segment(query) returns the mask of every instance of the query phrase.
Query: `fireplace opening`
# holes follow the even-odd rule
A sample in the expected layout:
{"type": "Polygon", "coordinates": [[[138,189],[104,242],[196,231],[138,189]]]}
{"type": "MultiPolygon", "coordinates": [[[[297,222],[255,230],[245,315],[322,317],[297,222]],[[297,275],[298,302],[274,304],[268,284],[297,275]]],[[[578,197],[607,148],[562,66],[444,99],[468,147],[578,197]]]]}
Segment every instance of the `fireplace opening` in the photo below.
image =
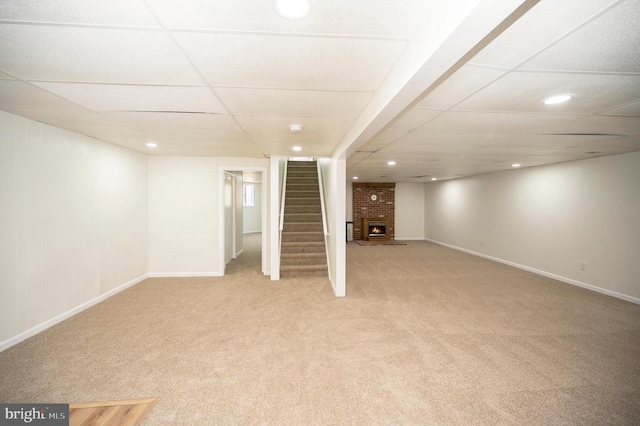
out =
{"type": "Polygon", "coordinates": [[[382,221],[381,222],[377,222],[369,221],[368,224],[368,236],[371,237],[386,237],[386,222],[382,221]]]}

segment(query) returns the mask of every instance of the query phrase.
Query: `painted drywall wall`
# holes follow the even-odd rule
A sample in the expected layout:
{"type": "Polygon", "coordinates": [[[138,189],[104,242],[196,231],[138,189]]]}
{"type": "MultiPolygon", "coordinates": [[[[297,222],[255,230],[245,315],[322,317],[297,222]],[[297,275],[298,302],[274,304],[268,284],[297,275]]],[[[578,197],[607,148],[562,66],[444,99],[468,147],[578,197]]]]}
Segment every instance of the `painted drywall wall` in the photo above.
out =
{"type": "MultiPolygon", "coordinates": [[[[189,276],[204,275],[217,276],[223,274],[224,258],[224,243],[223,186],[223,175],[225,170],[236,171],[248,169],[260,171],[268,171],[268,160],[248,158],[153,156],[149,158],[149,274],[156,276],[189,276]]],[[[263,264],[263,273],[269,274],[269,232],[264,236],[266,243],[263,252],[266,264],[263,264]]],[[[264,221],[268,221],[268,215],[265,211],[264,221]]]]}
{"type": "Polygon", "coordinates": [[[346,173],[346,161],[338,159],[325,159],[318,159],[322,175],[322,187],[325,204],[328,235],[325,236],[329,274],[336,296],[341,297],[346,295],[346,233],[345,229],[346,193],[345,177],[346,173]]]}
{"type": "Polygon", "coordinates": [[[219,275],[222,271],[219,256],[218,223],[220,219],[218,192],[219,176],[214,158],[206,157],[180,157],[150,156],[149,161],[149,272],[156,274],[193,273],[219,275]]]}
{"type": "Polygon", "coordinates": [[[234,257],[234,240],[233,242],[235,227],[234,213],[235,207],[234,202],[235,182],[235,178],[233,174],[225,171],[224,190],[224,241],[225,253],[224,257],[225,267],[234,257]]]}
{"type": "Polygon", "coordinates": [[[600,291],[640,303],[640,264],[637,259],[640,252],[640,189],[640,153],[626,154],[484,175],[462,179],[427,184],[425,192],[425,225],[427,238],[557,276],[577,285],[593,286],[600,291]]]}
{"type": "Polygon", "coordinates": [[[424,228],[425,224],[425,185],[422,183],[397,183],[395,190],[395,240],[423,240],[425,236],[424,228]]]}
{"type": "Polygon", "coordinates": [[[143,154],[77,134],[0,111],[0,197],[2,204],[0,211],[0,349],[7,347],[95,303],[100,298],[145,277],[147,265],[147,157],[143,154]]]}
{"type": "Polygon", "coordinates": [[[270,240],[270,274],[271,280],[280,280],[280,217],[283,187],[286,161],[286,157],[278,156],[271,156],[269,160],[269,205],[270,217],[268,222],[270,235],[274,236],[270,240]]]}
{"type": "Polygon", "coordinates": [[[347,182],[346,185],[346,221],[353,221],[353,186],[352,182],[347,182]]]}
{"type": "Polygon", "coordinates": [[[243,227],[244,229],[243,221],[244,223],[243,212],[243,172],[240,171],[232,172],[235,177],[235,195],[234,193],[235,201],[234,205],[235,207],[234,213],[235,229],[235,248],[234,259],[243,251],[244,244],[243,241],[244,236],[243,227]]]}
{"type": "Polygon", "coordinates": [[[262,206],[262,183],[245,183],[244,186],[250,185],[254,186],[254,206],[244,206],[243,211],[243,232],[246,233],[262,232],[261,212],[262,206]]]}

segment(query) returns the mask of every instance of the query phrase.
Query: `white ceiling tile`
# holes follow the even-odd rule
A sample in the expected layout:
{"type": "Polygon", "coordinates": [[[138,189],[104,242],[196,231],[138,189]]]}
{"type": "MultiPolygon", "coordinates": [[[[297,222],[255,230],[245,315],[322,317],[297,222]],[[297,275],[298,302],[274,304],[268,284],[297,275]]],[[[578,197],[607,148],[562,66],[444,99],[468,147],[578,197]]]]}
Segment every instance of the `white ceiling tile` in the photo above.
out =
{"type": "Polygon", "coordinates": [[[151,155],[165,155],[188,156],[204,156],[223,157],[264,158],[263,153],[256,147],[250,144],[239,146],[229,146],[212,143],[194,143],[164,142],[156,148],[152,150],[146,149],[145,152],[151,155]]]}
{"type": "Polygon", "coordinates": [[[235,115],[236,118],[243,129],[249,132],[271,132],[290,133],[289,125],[294,124],[299,124],[303,126],[302,134],[345,134],[353,124],[354,119],[325,118],[303,117],[277,117],[255,116],[249,116],[235,115]]]}
{"type": "Polygon", "coordinates": [[[603,112],[600,114],[607,115],[621,115],[636,116],[640,116],[640,100],[633,102],[610,109],[603,112]]]}
{"type": "Polygon", "coordinates": [[[614,2],[614,0],[565,0],[561,1],[543,0],[535,6],[480,52],[470,61],[472,63],[512,68],[585,21],[614,2]]]}
{"type": "Polygon", "coordinates": [[[235,144],[251,141],[247,134],[243,132],[220,132],[203,130],[173,129],[143,128],[143,132],[152,136],[161,141],[166,141],[192,143],[199,143],[203,142],[216,143],[226,143],[235,144]]]}
{"type": "Polygon", "coordinates": [[[414,107],[398,117],[390,124],[389,129],[410,131],[415,129],[426,123],[441,114],[442,111],[428,109],[416,107],[414,107]]]}
{"type": "Polygon", "coordinates": [[[58,109],[51,109],[27,107],[13,107],[7,109],[12,113],[38,121],[63,128],[68,128],[71,126],[108,126],[113,124],[107,117],[93,111],[58,109]]]}
{"type": "Polygon", "coordinates": [[[0,79],[3,80],[11,80],[14,78],[2,72],[0,72],[0,79]]]}
{"type": "Polygon", "coordinates": [[[82,84],[70,83],[45,83],[34,83],[34,84],[90,109],[97,111],[164,111],[193,112],[226,113],[224,108],[210,90],[206,87],[147,86],[123,85],[82,84]]]}
{"type": "Polygon", "coordinates": [[[162,32],[85,28],[9,25],[0,25],[0,68],[22,79],[45,81],[105,82],[114,83],[194,85],[203,84],[201,80],[167,35],[162,32]]]}
{"type": "Polygon", "coordinates": [[[360,151],[376,151],[386,146],[392,142],[400,138],[408,133],[406,130],[386,129],[377,134],[357,150],[360,151]]]}
{"type": "Polygon", "coordinates": [[[317,117],[357,118],[371,98],[371,92],[336,92],[289,90],[228,88],[216,88],[215,91],[232,114],[237,115],[290,116],[317,117]]]}
{"type": "Polygon", "coordinates": [[[136,0],[120,0],[98,1],[76,0],[2,0],[0,4],[0,20],[45,22],[50,23],[63,23],[86,24],[147,26],[159,26],[142,1],[136,0]]]}
{"type": "Polygon", "coordinates": [[[380,152],[428,153],[439,152],[459,152],[484,146],[495,144],[514,137],[514,135],[504,134],[494,134],[490,133],[484,134],[439,133],[428,133],[412,132],[403,137],[384,148],[380,152]]]}
{"type": "Polygon", "coordinates": [[[564,114],[534,114],[512,113],[477,112],[467,112],[452,111],[444,113],[435,119],[418,129],[419,132],[475,133],[490,134],[513,134],[530,132],[572,120],[574,120],[580,116],[564,114]]]}
{"type": "Polygon", "coordinates": [[[533,148],[540,148],[563,149],[588,144],[596,143],[602,141],[608,141],[619,138],[615,136],[581,135],[558,135],[536,134],[525,135],[500,143],[500,145],[516,148],[522,148],[526,149],[533,148]]]}
{"type": "Polygon", "coordinates": [[[65,127],[69,130],[101,140],[117,144],[131,147],[144,146],[145,142],[152,139],[150,136],[138,130],[126,127],[104,126],[92,126],[80,125],[78,126],[71,126],[65,127]]]}
{"type": "Polygon", "coordinates": [[[456,106],[455,110],[475,110],[570,113],[593,113],[640,98],[640,75],[612,75],[584,74],[578,75],[566,73],[524,72],[512,72],[488,86],[456,106]],[[555,94],[574,94],[574,99],[566,103],[554,105],[544,105],[541,101],[555,94]]]}
{"type": "Polygon", "coordinates": [[[5,106],[28,107],[52,108],[65,109],[82,109],[82,107],[38,88],[18,80],[0,80],[0,105],[5,106]]]}
{"type": "Polygon", "coordinates": [[[378,88],[399,56],[406,43],[402,41],[300,37],[235,34],[183,33],[176,35],[189,56],[211,84],[217,86],[230,86],[280,88],[349,91],[372,91],[378,88]]]}
{"type": "Polygon", "coordinates": [[[303,148],[302,152],[296,155],[307,155],[330,156],[337,145],[342,141],[342,134],[327,134],[323,135],[303,134],[290,134],[270,132],[249,132],[248,135],[265,153],[290,152],[293,146],[299,146],[303,148]]]}
{"type": "Polygon", "coordinates": [[[347,160],[347,167],[354,166],[372,155],[368,152],[356,152],[350,156],[347,160]]]}
{"type": "Polygon", "coordinates": [[[411,36],[424,21],[423,17],[433,9],[431,2],[420,0],[351,0],[342,2],[328,1],[315,1],[310,15],[302,20],[286,20],[276,14],[272,1],[194,0],[183,0],[177,3],[172,0],[151,0],[150,2],[168,26],[178,28],[231,30],[236,31],[254,31],[354,35],[399,36],[406,37],[411,36]]]}
{"type": "Polygon", "coordinates": [[[640,72],[640,32],[638,28],[640,24],[640,0],[627,0],[620,3],[616,6],[524,64],[522,68],[539,69],[589,71],[612,72],[640,72]]]}
{"type": "Polygon", "coordinates": [[[545,129],[544,133],[572,133],[595,134],[634,135],[640,135],[640,118],[636,117],[604,116],[590,116],[569,123],[563,124],[545,129]]]}
{"type": "Polygon", "coordinates": [[[125,126],[130,126],[138,128],[175,129],[207,130],[211,131],[228,132],[243,132],[231,115],[195,113],[197,114],[183,113],[156,113],[134,112],[111,112],[101,114],[109,117],[112,122],[125,126]]]}
{"type": "Polygon", "coordinates": [[[604,155],[614,155],[640,151],[640,138],[636,137],[625,137],[600,141],[599,142],[589,143],[582,146],[570,148],[567,150],[578,155],[582,153],[586,155],[591,155],[595,154],[599,156],[604,155]]]}
{"type": "Polygon", "coordinates": [[[503,75],[505,71],[467,65],[461,68],[434,90],[426,96],[423,100],[419,102],[418,106],[440,109],[448,109],[454,106],[486,85],[503,75]]]}

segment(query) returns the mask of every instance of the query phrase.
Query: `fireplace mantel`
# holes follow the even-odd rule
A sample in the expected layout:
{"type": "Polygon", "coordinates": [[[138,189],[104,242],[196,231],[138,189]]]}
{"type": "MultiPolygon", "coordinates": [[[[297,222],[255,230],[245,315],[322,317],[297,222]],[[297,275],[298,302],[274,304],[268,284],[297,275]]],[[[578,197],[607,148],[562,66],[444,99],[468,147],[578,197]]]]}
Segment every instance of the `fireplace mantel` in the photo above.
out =
{"type": "Polygon", "coordinates": [[[363,223],[362,228],[363,240],[367,241],[378,240],[390,240],[390,221],[388,217],[365,217],[362,219],[363,223]],[[369,228],[370,224],[375,224],[377,223],[384,224],[384,235],[370,235],[369,228]]]}

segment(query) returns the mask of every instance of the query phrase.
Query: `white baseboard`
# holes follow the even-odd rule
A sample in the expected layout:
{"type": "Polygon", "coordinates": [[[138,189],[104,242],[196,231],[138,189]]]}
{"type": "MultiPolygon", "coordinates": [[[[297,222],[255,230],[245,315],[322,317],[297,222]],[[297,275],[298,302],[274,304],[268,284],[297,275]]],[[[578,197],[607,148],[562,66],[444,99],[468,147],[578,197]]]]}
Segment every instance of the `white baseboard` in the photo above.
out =
{"type": "Polygon", "coordinates": [[[1,352],[65,320],[85,310],[110,297],[148,278],[148,274],[143,275],[102,294],[80,305],[39,324],[9,339],[0,342],[0,352],[1,352]]]}
{"type": "Polygon", "coordinates": [[[253,230],[249,231],[244,231],[243,234],[262,233],[261,232],[263,231],[261,230],[253,230]]]}
{"type": "Polygon", "coordinates": [[[569,278],[561,276],[544,271],[499,258],[494,257],[438,241],[426,238],[423,240],[430,242],[470,254],[520,269],[553,279],[600,293],[627,301],[636,304],[640,304],[640,298],[637,298],[610,290],[582,282],[569,278]]]}
{"type": "Polygon", "coordinates": [[[224,274],[220,272],[158,272],[156,273],[148,273],[148,277],[153,278],[158,278],[169,277],[173,278],[184,277],[222,277],[224,274]]]}
{"type": "Polygon", "coordinates": [[[237,257],[239,256],[243,253],[244,249],[240,249],[236,254],[236,258],[237,257]]]}
{"type": "Polygon", "coordinates": [[[425,241],[425,238],[423,237],[396,237],[398,236],[394,237],[394,240],[399,241],[425,241]]]}

